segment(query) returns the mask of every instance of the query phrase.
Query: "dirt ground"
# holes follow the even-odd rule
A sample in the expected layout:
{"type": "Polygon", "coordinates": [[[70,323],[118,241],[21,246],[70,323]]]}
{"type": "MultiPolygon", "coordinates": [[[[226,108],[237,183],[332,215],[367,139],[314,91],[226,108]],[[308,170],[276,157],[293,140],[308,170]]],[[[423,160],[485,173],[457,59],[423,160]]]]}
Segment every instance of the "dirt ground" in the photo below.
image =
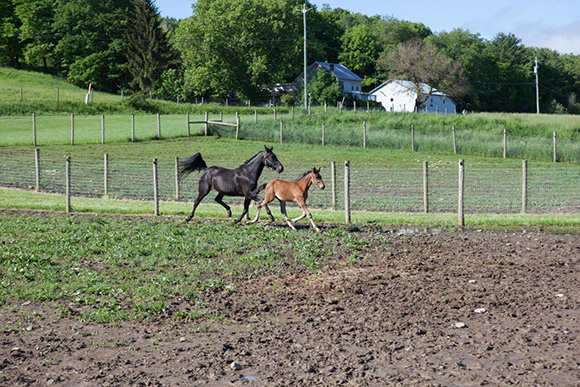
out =
{"type": "MultiPolygon", "coordinates": [[[[46,316],[29,329],[24,327],[18,332],[5,330],[0,337],[0,386],[22,386],[27,385],[102,386],[131,385],[158,386],[244,385],[349,386],[417,385],[476,386],[483,385],[580,386],[580,236],[530,232],[454,231],[435,233],[412,233],[369,228],[360,230],[360,238],[369,241],[354,263],[339,258],[319,272],[301,272],[279,276],[237,281],[234,292],[220,291],[206,295],[205,306],[225,318],[190,321],[175,317],[175,310],[184,310],[185,299],[170,300],[166,314],[152,321],[124,323],[120,325],[85,325],[72,318],[53,315],[50,305],[26,304],[19,307],[30,315],[46,316]]],[[[10,315],[0,317],[2,328],[12,323],[10,315]]]]}

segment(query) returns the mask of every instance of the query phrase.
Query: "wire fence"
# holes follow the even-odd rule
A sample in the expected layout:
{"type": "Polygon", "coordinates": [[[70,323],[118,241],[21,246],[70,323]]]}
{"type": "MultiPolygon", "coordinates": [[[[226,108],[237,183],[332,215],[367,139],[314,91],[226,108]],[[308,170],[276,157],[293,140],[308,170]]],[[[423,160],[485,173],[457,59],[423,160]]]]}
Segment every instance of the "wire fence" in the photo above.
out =
{"type": "MultiPolygon", "coordinates": [[[[539,213],[580,212],[580,168],[576,166],[515,168],[484,168],[466,165],[465,170],[463,200],[465,213],[539,213]]],[[[459,198],[458,169],[455,165],[425,165],[421,168],[390,168],[349,166],[350,183],[348,189],[350,209],[377,212],[434,212],[445,213],[457,211],[459,198]]],[[[70,163],[70,192],[72,196],[144,200],[153,200],[155,196],[153,162],[114,160],[105,156],[102,160],[86,159],[72,159],[70,163]]],[[[19,188],[62,194],[66,192],[66,163],[64,158],[42,157],[41,153],[6,148],[0,151],[0,186],[19,188]]],[[[200,174],[193,174],[181,182],[176,175],[176,164],[169,162],[157,162],[158,199],[165,201],[192,201],[197,194],[197,183],[200,174]]],[[[314,189],[307,201],[311,207],[345,209],[345,175],[339,162],[334,167],[329,165],[321,172],[328,188],[324,190],[314,189]]],[[[309,168],[286,168],[283,179],[294,180],[309,168]]],[[[281,175],[266,168],[260,180],[261,184],[281,175]]],[[[231,197],[226,200],[232,204],[242,204],[242,198],[231,197]]],[[[232,168],[238,165],[224,166],[232,168]]]]}

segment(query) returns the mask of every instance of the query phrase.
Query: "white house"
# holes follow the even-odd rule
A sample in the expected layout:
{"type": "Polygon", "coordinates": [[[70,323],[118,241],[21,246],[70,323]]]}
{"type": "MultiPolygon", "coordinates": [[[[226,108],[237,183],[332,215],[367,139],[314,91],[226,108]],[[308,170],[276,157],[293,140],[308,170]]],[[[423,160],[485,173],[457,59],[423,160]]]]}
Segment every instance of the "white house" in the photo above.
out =
{"type": "MultiPolygon", "coordinates": [[[[341,88],[346,96],[352,96],[353,98],[357,98],[361,100],[367,100],[369,97],[369,93],[363,93],[361,84],[363,79],[341,64],[316,61],[307,68],[308,80],[315,76],[318,69],[323,69],[332,73],[338,80],[341,88]]],[[[298,85],[302,85],[303,81],[303,73],[297,77],[295,81],[298,85]]]]}
{"type": "MultiPolygon", "coordinates": [[[[415,102],[417,98],[417,94],[412,82],[403,80],[389,80],[372,90],[370,94],[375,97],[377,102],[380,102],[385,110],[391,112],[413,112],[415,109],[415,102]]],[[[446,114],[456,114],[456,103],[444,93],[434,89],[432,93],[426,101],[417,108],[419,112],[446,114]]],[[[431,87],[421,82],[420,86],[422,95],[427,95],[431,87]]]]}

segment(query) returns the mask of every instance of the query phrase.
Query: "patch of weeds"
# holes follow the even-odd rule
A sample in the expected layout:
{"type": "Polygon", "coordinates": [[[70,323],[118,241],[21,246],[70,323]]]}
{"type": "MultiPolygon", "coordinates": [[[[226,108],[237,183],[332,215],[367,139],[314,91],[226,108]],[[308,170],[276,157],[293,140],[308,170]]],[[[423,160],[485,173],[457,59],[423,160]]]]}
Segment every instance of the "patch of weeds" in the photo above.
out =
{"type": "Polygon", "coordinates": [[[352,264],[359,263],[361,259],[359,256],[360,255],[356,252],[354,252],[348,257],[347,261],[352,264]]]}

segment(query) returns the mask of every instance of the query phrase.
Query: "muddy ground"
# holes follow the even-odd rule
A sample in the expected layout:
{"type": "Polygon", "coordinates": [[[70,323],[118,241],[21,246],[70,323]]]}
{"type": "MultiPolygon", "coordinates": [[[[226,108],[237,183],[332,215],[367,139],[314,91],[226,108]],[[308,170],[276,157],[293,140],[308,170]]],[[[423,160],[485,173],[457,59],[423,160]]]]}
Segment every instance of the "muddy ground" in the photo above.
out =
{"type": "MultiPolygon", "coordinates": [[[[29,303],[18,307],[29,316],[45,316],[20,330],[5,330],[0,337],[0,386],[38,385],[91,386],[136,385],[156,386],[241,385],[353,386],[412,385],[477,386],[481,385],[580,386],[580,236],[530,232],[455,231],[436,233],[402,233],[381,229],[362,230],[359,237],[369,242],[355,259],[331,261],[321,272],[302,272],[250,280],[238,279],[234,292],[222,291],[206,295],[205,306],[223,318],[189,321],[176,317],[171,309],[184,310],[181,299],[170,300],[167,313],[152,321],[124,323],[120,325],[84,325],[72,317],[56,316],[49,305],[29,303]]],[[[14,323],[6,314],[0,318],[2,328],[14,323]]]]}

